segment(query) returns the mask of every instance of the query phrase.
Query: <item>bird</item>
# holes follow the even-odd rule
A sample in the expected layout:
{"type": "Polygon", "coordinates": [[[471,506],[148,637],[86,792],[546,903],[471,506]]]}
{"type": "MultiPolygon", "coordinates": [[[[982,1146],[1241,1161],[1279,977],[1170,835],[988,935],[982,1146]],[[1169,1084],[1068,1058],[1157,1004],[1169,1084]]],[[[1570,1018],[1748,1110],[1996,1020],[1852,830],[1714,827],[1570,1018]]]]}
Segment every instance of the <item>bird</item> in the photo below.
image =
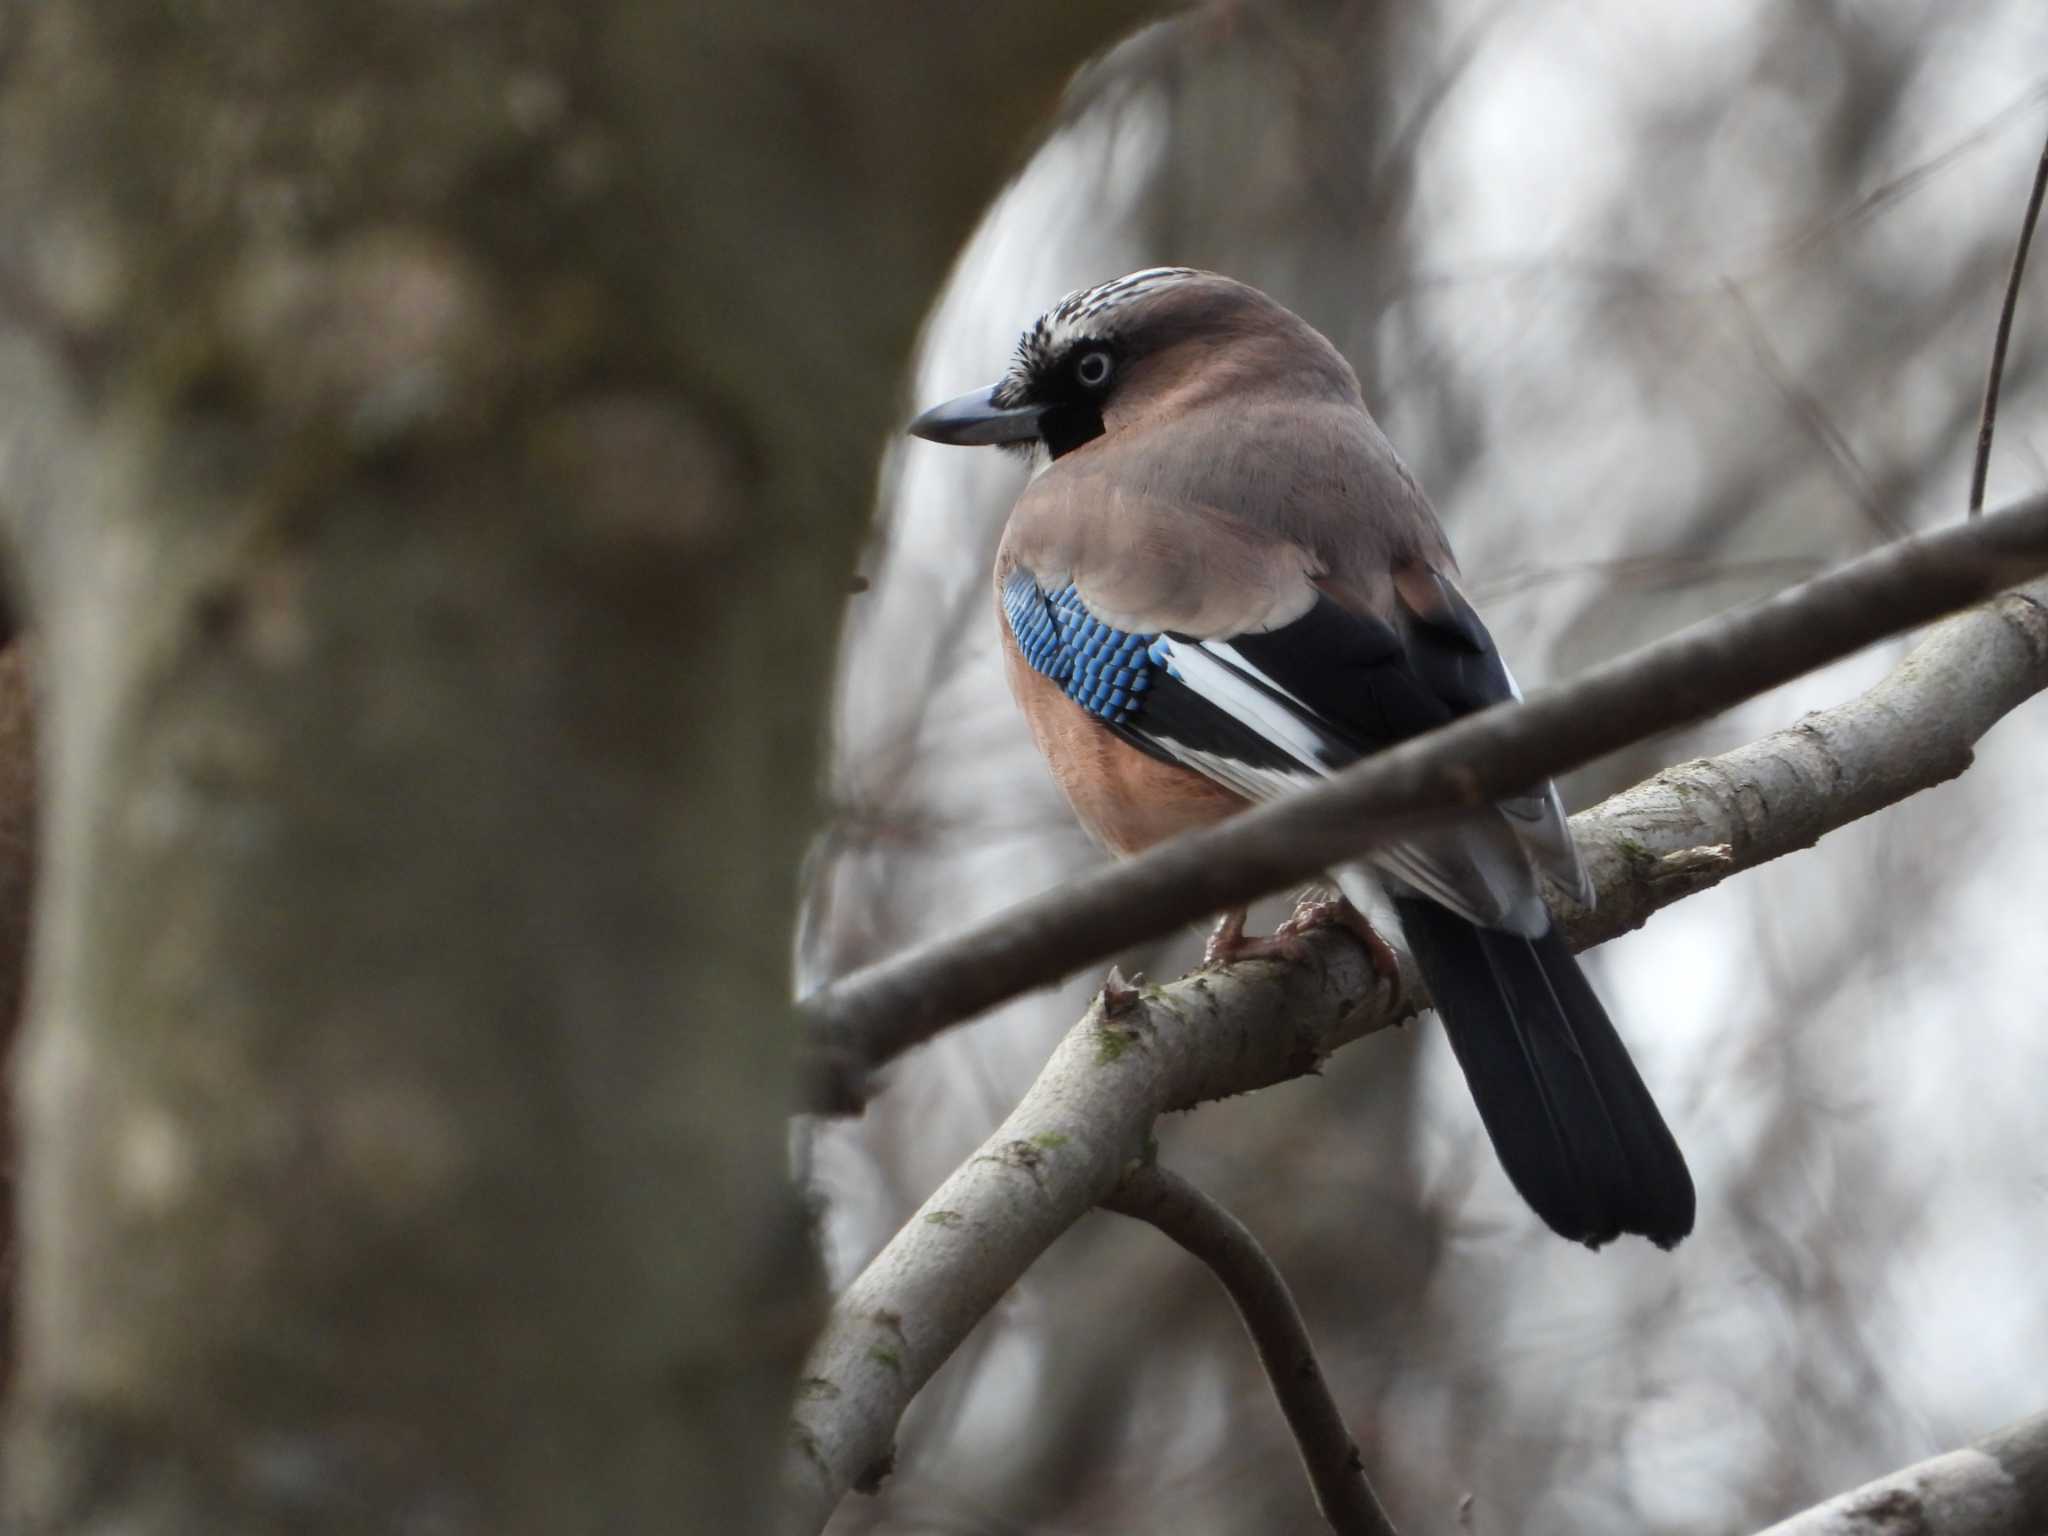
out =
{"type": "MultiPolygon", "coordinates": [[[[1124,855],[1311,785],[1352,762],[1465,714],[1521,696],[1495,642],[1460,588],[1458,567],[1431,504],[1370,413],[1355,372],[1328,338],[1260,290],[1212,271],[1156,266],[1068,294],[1026,327],[999,382],[923,412],[907,430],[937,444],[1001,447],[1028,457],[1032,471],[1005,524],[992,574],[1006,678],[1035,740],[1079,822],[1111,854],[1124,855]]],[[[1242,910],[1223,914],[1206,956],[1213,962],[1296,950],[1307,928],[1341,921],[1366,936],[1377,967],[1391,975],[1384,928],[1415,960],[1504,1173],[1528,1206],[1558,1235],[1597,1248],[1626,1232],[1670,1249],[1693,1230],[1696,1194],[1685,1159],[1608,1015],[1550,916],[1542,875],[1589,905],[1593,895],[1553,783],[1449,823],[1407,832],[1330,872],[1339,895],[1306,901],[1270,939],[1246,938],[1242,910]]]]}

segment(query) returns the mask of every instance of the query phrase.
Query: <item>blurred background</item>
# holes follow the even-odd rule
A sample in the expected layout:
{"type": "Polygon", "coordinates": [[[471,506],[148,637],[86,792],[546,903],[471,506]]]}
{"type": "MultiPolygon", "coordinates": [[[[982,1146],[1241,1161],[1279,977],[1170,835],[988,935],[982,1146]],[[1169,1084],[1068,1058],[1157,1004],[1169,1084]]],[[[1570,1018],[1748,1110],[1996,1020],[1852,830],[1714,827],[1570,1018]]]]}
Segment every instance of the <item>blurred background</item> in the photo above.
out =
{"type": "MultiPolygon", "coordinates": [[[[2048,115],[2048,9],[2037,0],[1853,0],[1650,7],[1621,0],[1269,1],[1204,7],[1138,35],[1078,77],[1062,115],[988,214],[934,307],[903,411],[993,379],[1022,327],[1065,291],[1149,264],[1210,266],[1258,284],[1323,328],[1354,362],[1374,411],[1437,503],[1475,597],[1526,687],[1540,684],[1962,511],[1992,326],[2048,115]]],[[[1243,1217],[1291,1278],[1380,1494],[1407,1529],[1492,1532],[1722,1532],[1749,1527],[2041,1407],[2048,1378],[2048,1136],[2047,808],[2040,793],[2048,713],[2038,701],[1997,728],[1964,778],[1675,909],[1588,959],[1690,1159],[1703,1197],[1697,1235],[1668,1257],[1635,1242],[1595,1255],[1553,1239],[1507,1189],[1433,1021],[1347,1049],[1323,1074],[1166,1125],[1161,1156],[1243,1217]]],[[[918,1401],[884,1493],[842,1507],[834,1531],[1228,1533],[1318,1528],[1291,1444],[1234,1318],[1209,1276],[1151,1231],[1099,1215],[1061,1241],[918,1401]]],[[[835,707],[834,820],[815,857],[798,960],[802,990],[1065,879],[1100,857],[1071,823],[999,679],[988,565],[1022,469],[1005,456],[890,443],[863,593],[851,599],[835,707]]],[[[863,1120],[810,1127],[805,1148],[835,1281],[843,1283],[1009,1109],[1101,979],[1091,970],[901,1061],[863,1120]]],[[[1566,798],[1581,807],[1669,762],[1737,745],[1873,682],[1905,641],[1575,775],[1566,798]]],[[[1989,503],[2048,483],[2048,270],[2037,270],[2014,329],[1989,503]]],[[[1197,959],[1193,933],[1124,961],[1168,977],[1197,959]]]]}

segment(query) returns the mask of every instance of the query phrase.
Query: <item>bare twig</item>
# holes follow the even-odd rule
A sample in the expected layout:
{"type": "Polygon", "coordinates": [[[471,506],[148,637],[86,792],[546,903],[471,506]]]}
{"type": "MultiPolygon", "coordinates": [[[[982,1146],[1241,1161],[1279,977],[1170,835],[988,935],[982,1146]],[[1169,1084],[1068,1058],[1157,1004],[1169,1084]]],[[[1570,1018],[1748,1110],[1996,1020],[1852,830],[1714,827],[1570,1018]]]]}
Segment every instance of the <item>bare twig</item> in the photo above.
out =
{"type": "MultiPolygon", "coordinates": [[[[1445,50],[1431,80],[1394,131],[1383,150],[1377,152],[1364,184],[1372,190],[1357,218],[1359,228],[1369,228],[1394,217],[1396,204],[1413,189],[1413,170],[1420,158],[1420,145],[1470,72],[1500,23],[1516,9],[1514,0],[1497,0],[1470,20],[1445,50]]],[[[1384,18],[1371,18],[1369,25],[1384,26],[1384,18]]]]}
{"type": "MultiPolygon", "coordinates": [[[[799,1399],[789,1485],[798,1531],[819,1530],[842,1495],[885,1461],[896,1424],[917,1392],[1001,1296],[1060,1234],[1101,1201],[1143,1151],[1157,1115],[1301,1076],[1342,1045],[1412,1016],[1429,998],[1410,967],[1395,986],[1378,983],[1362,946],[1340,930],[1312,934],[1313,962],[1291,967],[1261,960],[1101,998],[1062,1042],[1010,1117],[935,1193],[841,1296],[807,1364],[799,1399]]],[[[1567,915],[1564,928],[1575,949],[1599,942],[1734,871],[1809,845],[1828,830],[1960,772],[1976,739],[2014,706],[2048,687],[2048,580],[1943,623],[1864,696],[1718,758],[1681,765],[1573,819],[1599,897],[1597,910],[1567,915]]]]}
{"type": "Polygon", "coordinates": [[[1316,789],[1251,811],[1016,905],[981,925],[862,970],[814,994],[800,1006],[814,1038],[812,1106],[828,1113],[859,1108],[867,1071],[964,1018],[1144,939],[1307,878],[1433,814],[1482,805],[1633,742],[1728,707],[1875,641],[1996,593],[2048,568],[2048,492],[1989,516],[1884,547],[1766,602],[1704,622],[1513,705],[1487,710],[1361,762],[1316,789]]]}
{"type": "Polygon", "coordinates": [[[2019,294],[2032,237],[2048,188],[2048,141],[2044,144],[2022,223],[1995,335],[1984,399],[1969,498],[1969,516],[1979,516],[1983,503],[2002,376],[2019,294]]]}
{"type": "Polygon", "coordinates": [[[1304,1322],[1283,1276],[1247,1228],[1225,1209],[1184,1178],[1151,1162],[1131,1167],[1102,1203],[1103,1208],[1150,1224],[1209,1267],[1229,1295],[1251,1339],[1294,1437],[1322,1514],[1336,1536],[1396,1536],[1368,1481],[1360,1453],[1329,1390],[1304,1322]]]}
{"type": "Polygon", "coordinates": [[[1424,292],[1460,287],[1466,284],[1571,279],[1685,298],[1706,297],[1731,270],[1741,283],[1784,274],[1789,269],[1814,258],[1826,245],[1896,206],[1967,157],[1991,143],[2048,98],[2048,84],[2035,84],[1940,151],[1855,198],[1853,202],[1798,229],[1770,237],[1733,263],[1718,230],[1713,247],[1667,249],[1656,263],[1622,261],[1605,252],[1592,253],[1563,248],[1525,258],[1483,259],[1443,267],[1407,270],[1374,301],[1383,305],[1424,292]],[[1711,275],[1691,276],[1690,268],[1708,260],[1714,264],[1711,275]]]}
{"type": "Polygon", "coordinates": [[[1800,423],[1828,457],[1864,518],[1883,539],[1896,540],[1910,531],[1885,506],[1849,440],[1833,420],[1822,401],[1795,378],[1737,281],[1731,278],[1723,280],[1722,289],[1734,311],[1757,366],[1800,423]]]}
{"type": "Polygon", "coordinates": [[[2048,1411],[2014,1423],[1963,1449],[1926,1460],[1822,1503],[1769,1528],[1762,1536],[1928,1536],[2036,1536],[2048,1528],[2048,1411]]]}
{"type": "Polygon", "coordinates": [[[1757,266],[1749,275],[1761,275],[1779,262],[1806,258],[1826,243],[1900,202],[1958,162],[1989,143],[2048,98],[2048,83],[2036,83],[1943,149],[1894,176],[1778,244],[1771,256],[1757,266]]]}

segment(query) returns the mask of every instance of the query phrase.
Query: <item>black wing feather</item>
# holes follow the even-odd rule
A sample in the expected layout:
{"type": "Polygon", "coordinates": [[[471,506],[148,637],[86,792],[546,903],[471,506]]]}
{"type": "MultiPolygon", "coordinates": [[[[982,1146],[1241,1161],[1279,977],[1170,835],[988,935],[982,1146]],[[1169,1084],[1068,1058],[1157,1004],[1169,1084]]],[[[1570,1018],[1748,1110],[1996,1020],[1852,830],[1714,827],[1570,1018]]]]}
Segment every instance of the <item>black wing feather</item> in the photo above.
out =
{"type": "MultiPolygon", "coordinates": [[[[1431,992],[1496,1153],[1518,1193],[1559,1234],[1595,1247],[1627,1231],[1669,1248],[1691,1231],[1695,1192],[1684,1158],[1596,994],[1555,929],[1533,938],[1482,927],[1424,897],[1395,896],[1405,936],[1431,992]]],[[[1516,695],[1506,667],[1475,612],[1446,584],[1444,609],[1415,619],[1405,636],[1386,623],[1359,616],[1324,595],[1304,618],[1267,634],[1234,637],[1230,648],[1361,755],[1516,695]]],[[[1195,697],[1174,707],[1232,718],[1195,697]]]]}
{"type": "Polygon", "coordinates": [[[1584,974],[1555,929],[1534,940],[1477,927],[1427,899],[1396,898],[1405,938],[1429,987],[1490,1139],[1510,1180],[1529,1205],[1560,1235],[1596,1247],[1623,1232],[1636,1232],[1669,1249],[1692,1230],[1695,1210],[1694,1188],[1682,1154],[1584,974]]]}
{"type": "Polygon", "coordinates": [[[1236,636],[1227,643],[1271,681],[1339,732],[1361,756],[1446,723],[1459,711],[1433,688],[1401,634],[1385,622],[1356,614],[1321,594],[1303,617],[1270,632],[1236,636]]]}
{"type": "MultiPolygon", "coordinates": [[[[1475,924],[1435,901],[1397,885],[1394,892],[1407,941],[1428,984],[1497,1155],[1515,1188],[1555,1231],[1595,1247],[1624,1232],[1639,1233],[1668,1248],[1692,1230],[1695,1196],[1682,1155],[1593,990],[1554,928],[1532,938],[1475,924]]],[[[1429,614],[1411,613],[1405,630],[1345,608],[1323,594],[1303,617],[1274,631],[1207,643],[1174,634],[1167,639],[1202,650],[1203,664],[1227,668],[1228,687],[1253,693],[1303,727],[1314,763],[1328,770],[1515,695],[1507,670],[1479,618],[1448,583],[1438,582],[1444,602],[1429,614]]],[[[1152,671],[1142,707],[1105,722],[1123,738],[1160,759],[1178,762],[1190,751],[1256,771],[1314,776],[1299,740],[1292,750],[1162,667],[1152,671]]]]}
{"type": "Polygon", "coordinates": [[[1182,760],[1166,743],[1257,768],[1301,772],[1306,782],[1309,775],[1295,757],[1237,717],[1221,709],[1190,686],[1162,670],[1155,672],[1141,713],[1131,721],[1112,724],[1112,729],[1129,743],[1165,762],[1178,763],[1182,760]]]}

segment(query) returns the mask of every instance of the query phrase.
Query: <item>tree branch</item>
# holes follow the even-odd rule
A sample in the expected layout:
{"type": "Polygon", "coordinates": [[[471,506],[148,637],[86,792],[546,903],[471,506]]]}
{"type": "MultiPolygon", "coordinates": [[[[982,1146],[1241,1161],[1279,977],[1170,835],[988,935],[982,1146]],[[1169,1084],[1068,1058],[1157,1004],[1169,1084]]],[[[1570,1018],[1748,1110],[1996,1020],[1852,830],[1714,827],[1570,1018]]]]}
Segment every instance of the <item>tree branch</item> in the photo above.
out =
{"type": "MultiPolygon", "coordinates": [[[[842,1494],[886,1467],[894,1426],[916,1393],[1016,1279],[1068,1227],[1101,1201],[1143,1151],[1157,1115],[1304,1075],[1338,1047],[1428,1007],[1427,993],[1405,959],[1398,986],[1376,980],[1361,945],[1344,933],[1311,934],[1314,963],[1290,966],[1260,960],[1100,999],[1061,1043],[1021,1103],[972,1158],[952,1174],[839,1298],[804,1370],[788,1477],[799,1531],[819,1530],[842,1494]]],[[[1649,914],[1734,872],[1810,845],[1826,832],[1960,772],[1976,739],[2015,705],[2048,687],[2048,580],[1940,624],[1883,681],[1857,699],[1719,757],[1677,766],[1573,819],[1599,897],[1597,910],[1566,915],[1565,931],[1578,949],[1640,924],[1649,914]]]]}
{"type": "Polygon", "coordinates": [[[859,971],[812,995],[801,1006],[813,1036],[808,1098],[820,1113],[857,1111],[872,1069],[962,1019],[1137,942],[1316,874],[1428,815],[1479,806],[1655,733],[1721,710],[1873,642],[1999,592],[2048,568],[2048,493],[2038,493],[1999,513],[1894,543],[1757,605],[1708,620],[1513,705],[1496,707],[1364,760],[1314,790],[1261,807],[1018,904],[984,923],[859,971]]]}
{"type": "Polygon", "coordinates": [[[1405,1018],[1410,1010],[1394,986],[1376,981],[1361,943],[1328,929],[1308,937],[1318,964],[1249,963],[1123,994],[1114,1010],[1101,997],[1061,1042],[1021,1103],[971,1158],[949,1176],[838,1299],[798,1383],[793,1445],[786,1466],[792,1531],[817,1532],[848,1488],[871,1485],[890,1465],[893,1430],[910,1400],[992,1306],[1055,1239],[1107,1196],[1130,1165],[1143,1157],[1153,1121],[1166,1111],[1300,1076],[1348,1039],[1405,1018]]]}
{"type": "Polygon", "coordinates": [[[1298,1447],[1320,1511],[1336,1536],[1396,1536],[1370,1485],[1358,1449],[1329,1390],[1304,1321],[1282,1274],[1248,1229],[1229,1212],[1181,1176],[1150,1162],[1131,1167],[1102,1203],[1103,1208],[1150,1224],[1206,1265],[1228,1293],[1249,1334],[1298,1447]]]}
{"type": "Polygon", "coordinates": [[[1811,846],[1830,832],[1958,775],[1972,762],[1974,744],[2002,717],[2048,686],[2048,581],[2041,580],[1936,626],[1887,676],[1860,696],[1727,753],[1675,765],[1572,818],[1573,833],[1600,899],[1590,911],[1561,898],[1557,907],[1575,946],[1583,949],[1639,927],[1659,909],[1747,869],[1811,846]]]}
{"type": "Polygon", "coordinates": [[[2021,285],[2032,238],[2048,188],[2048,142],[2044,146],[2022,222],[1996,330],[1989,366],[1969,496],[1969,515],[1975,517],[1981,512],[1986,488],[1990,456],[2003,372],[2021,285]]]}
{"type": "Polygon", "coordinates": [[[2036,1536],[2048,1527],[2048,1411],[2014,1423],[1962,1449],[1926,1460],[1815,1506],[1769,1528],[1759,1536],[2003,1536],[2036,1536]]]}

